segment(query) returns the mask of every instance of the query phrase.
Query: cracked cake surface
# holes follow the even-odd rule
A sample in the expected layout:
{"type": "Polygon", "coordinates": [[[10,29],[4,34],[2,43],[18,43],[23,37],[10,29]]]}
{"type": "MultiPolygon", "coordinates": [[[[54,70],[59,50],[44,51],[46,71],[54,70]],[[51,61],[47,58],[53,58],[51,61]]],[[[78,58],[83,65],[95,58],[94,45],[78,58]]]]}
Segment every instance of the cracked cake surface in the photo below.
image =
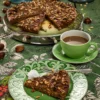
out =
{"type": "Polygon", "coordinates": [[[12,23],[16,23],[20,21],[29,17],[35,16],[41,13],[41,12],[45,12],[37,6],[32,2],[26,2],[28,3],[25,2],[20,4],[19,4],[16,6],[9,8],[7,12],[7,17],[9,22],[12,23]]]}
{"type": "Polygon", "coordinates": [[[59,28],[59,30],[64,28],[71,24],[75,19],[77,15],[77,12],[75,8],[70,4],[69,4],[55,0],[34,0],[30,2],[24,2],[17,5],[8,9],[7,11],[7,15],[8,21],[12,24],[16,24],[16,23],[23,29],[25,30],[23,31],[35,32],[37,33],[39,30],[42,24],[42,20],[46,19],[50,21],[58,30],[59,28]],[[36,23],[34,23],[33,19],[35,20],[39,18],[41,18],[41,21],[36,21],[38,22],[36,23]],[[36,26],[38,27],[36,31],[35,31],[35,27],[33,30],[32,26],[33,27],[36,26]],[[44,17],[40,17],[41,13],[43,15],[41,16],[45,16],[44,17]],[[29,25],[30,23],[31,21],[31,25],[29,25]],[[30,20],[30,22],[27,21],[30,20]],[[25,24],[26,23],[28,24],[25,24]],[[34,25],[35,24],[37,25],[34,25]]]}
{"type": "Polygon", "coordinates": [[[45,75],[44,76],[31,79],[26,80],[25,84],[23,85],[25,86],[32,89],[33,93],[35,91],[39,91],[53,97],[57,98],[61,100],[65,100],[65,98],[68,93],[70,81],[70,79],[67,72],[65,70],[61,70],[58,72],[56,72],[45,75]]]}
{"type": "Polygon", "coordinates": [[[21,20],[20,23],[19,21],[17,25],[22,28],[23,31],[36,32],[36,33],[40,30],[41,26],[41,25],[43,22],[45,18],[44,14],[39,14],[41,15],[35,15],[37,16],[26,18],[25,20],[21,20]]]}

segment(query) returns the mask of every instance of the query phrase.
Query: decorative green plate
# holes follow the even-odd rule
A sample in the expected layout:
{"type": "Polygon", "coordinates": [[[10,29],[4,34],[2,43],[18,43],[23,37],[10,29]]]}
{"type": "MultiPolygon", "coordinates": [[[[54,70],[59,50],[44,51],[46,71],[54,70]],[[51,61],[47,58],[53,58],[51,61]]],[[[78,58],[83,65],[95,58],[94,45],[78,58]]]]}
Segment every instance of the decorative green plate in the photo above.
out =
{"type": "MultiPolygon", "coordinates": [[[[57,100],[54,98],[44,94],[43,96],[42,93],[37,91],[36,92],[32,92],[31,89],[26,88],[23,84],[24,84],[24,82],[27,78],[27,76],[28,72],[29,72],[34,69],[35,70],[36,70],[40,73],[44,73],[43,68],[44,70],[44,66],[45,66],[56,69],[57,70],[63,69],[66,70],[71,69],[69,70],[74,70],[75,68],[75,67],[69,64],[66,64],[65,62],[54,60],[46,60],[44,61],[34,62],[30,64],[27,64],[16,70],[14,73],[11,77],[9,81],[9,85],[8,83],[10,93],[13,98],[15,99],[13,100],[37,100],[36,98],[36,96],[40,96],[40,98],[38,100],[57,100]]],[[[72,72],[70,72],[68,73],[72,81],[70,84],[69,94],[67,95],[65,100],[81,100],[85,94],[87,90],[88,86],[87,80],[84,74],[80,73],[72,72]]]]}
{"type": "Polygon", "coordinates": [[[67,56],[64,54],[60,45],[60,43],[58,43],[55,45],[54,46],[52,50],[53,55],[58,59],[62,61],[64,61],[68,63],[72,63],[76,64],[89,62],[90,61],[94,59],[95,59],[95,58],[98,54],[98,50],[95,51],[95,52],[88,56],[84,55],[84,56],[78,59],[72,59],[67,56]]]}

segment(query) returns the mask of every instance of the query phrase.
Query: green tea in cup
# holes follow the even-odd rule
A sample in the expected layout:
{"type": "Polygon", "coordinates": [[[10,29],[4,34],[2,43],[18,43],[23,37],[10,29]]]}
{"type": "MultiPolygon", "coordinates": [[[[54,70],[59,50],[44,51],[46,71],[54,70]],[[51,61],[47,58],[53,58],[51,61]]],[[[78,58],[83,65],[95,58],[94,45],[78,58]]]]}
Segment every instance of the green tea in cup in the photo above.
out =
{"type": "Polygon", "coordinates": [[[91,47],[92,45],[93,49],[92,52],[94,52],[95,51],[97,47],[96,48],[96,43],[92,42],[91,41],[91,36],[87,33],[83,31],[77,30],[69,30],[71,31],[67,31],[61,34],[60,39],[60,44],[63,51],[66,55],[67,56],[71,58],[80,58],[84,56],[84,55],[88,55],[89,54],[88,51],[91,47]]]}

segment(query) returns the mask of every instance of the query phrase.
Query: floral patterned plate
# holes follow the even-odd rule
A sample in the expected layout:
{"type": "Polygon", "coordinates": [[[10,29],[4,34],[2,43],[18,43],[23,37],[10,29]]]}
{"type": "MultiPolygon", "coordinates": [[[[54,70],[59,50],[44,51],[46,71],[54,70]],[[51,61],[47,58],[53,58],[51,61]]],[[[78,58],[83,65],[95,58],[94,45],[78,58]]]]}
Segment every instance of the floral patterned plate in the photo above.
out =
{"type": "MultiPolygon", "coordinates": [[[[45,66],[52,68],[56,70],[64,69],[65,70],[69,70],[67,69],[74,70],[75,68],[75,67],[69,64],[66,64],[65,62],[54,60],[45,60],[43,61],[36,62],[36,61],[30,64],[27,64],[16,70],[12,76],[11,77],[8,84],[9,90],[11,95],[14,99],[15,100],[37,100],[36,96],[40,96],[41,97],[37,99],[40,100],[56,100],[55,98],[51,97],[41,93],[42,92],[35,91],[37,92],[32,92],[31,89],[26,88],[23,84],[24,84],[24,82],[27,78],[27,76],[28,72],[29,72],[34,69],[35,70],[39,71],[38,72],[43,74],[45,72],[43,71],[45,66]]],[[[68,95],[67,95],[65,100],[81,100],[85,94],[87,90],[88,86],[87,80],[84,74],[80,73],[72,72],[70,72],[68,73],[72,81],[70,84],[70,87],[72,88],[69,89],[70,91],[68,95]]]]}

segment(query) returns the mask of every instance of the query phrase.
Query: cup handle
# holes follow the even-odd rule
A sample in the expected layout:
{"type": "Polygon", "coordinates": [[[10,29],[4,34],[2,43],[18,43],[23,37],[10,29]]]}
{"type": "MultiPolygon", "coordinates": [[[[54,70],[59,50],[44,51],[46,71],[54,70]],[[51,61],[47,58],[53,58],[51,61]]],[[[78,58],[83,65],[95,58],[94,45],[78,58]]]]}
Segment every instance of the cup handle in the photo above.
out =
{"type": "Polygon", "coordinates": [[[90,46],[86,54],[88,57],[90,55],[98,49],[97,43],[93,42],[92,43],[91,41],[90,46]]]}

